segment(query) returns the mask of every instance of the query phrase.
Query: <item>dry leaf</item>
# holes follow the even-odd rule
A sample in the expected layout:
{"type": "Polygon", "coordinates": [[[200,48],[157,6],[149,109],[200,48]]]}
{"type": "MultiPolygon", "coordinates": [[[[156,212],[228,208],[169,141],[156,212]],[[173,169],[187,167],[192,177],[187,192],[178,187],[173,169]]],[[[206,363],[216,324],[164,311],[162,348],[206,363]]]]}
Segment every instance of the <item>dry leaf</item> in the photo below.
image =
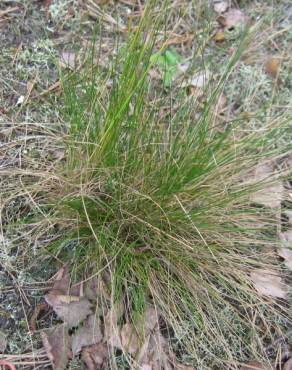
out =
{"type": "Polygon", "coordinates": [[[282,281],[281,277],[277,275],[275,271],[264,269],[259,269],[251,272],[250,275],[251,280],[253,283],[255,288],[259,294],[279,298],[286,298],[287,294],[287,286],[282,281]]]}
{"type": "Polygon", "coordinates": [[[41,332],[41,335],[44,347],[47,353],[47,355],[51,362],[54,370],[62,370],[66,368],[70,356],[68,328],[67,325],[61,324],[50,330],[45,332],[41,332]]]}
{"type": "Polygon", "coordinates": [[[278,254],[284,259],[284,262],[287,268],[292,271],[292,230],[290,231],[280,233],[280,238],[282,246],[279,250],[278,254]]]}
{"type": "Polygon", "coordinates": [[[103,337],[101,332],[100,325],[96,316],[97,315],[90,315],[81,327],[77,329],[77,331],[73,334],[72,339],[72,352],[74,356],[80,352],[81,352],[82,348],[86,346],[91,346],[91,345],[99,343],[102,339],[103,337]]]}
{"type": "Polygon", "coordinates": [[[241,367],[241,370],[267,370],[266,367],[259,362],[257,361],[251,361],[249,362],[245,365],[241,367]]]}
{"type": "Polygon", "coordinates": [[[64,294],[64,295],[68,294],[70,285],[69,267],[66,265],[59,270],[57,272],[55,276],[54,283],[51,292],[54,291],[55,293],[57,292],[60,294],[64,294]]]}
{"type": "Polygon", "coordinates": [[[279,71],[280,63],[280,59],[275,57],[271,57],[266,61],[265,65],[265,69],[266,73],[270,74],[273,77],[277,77],[279,71]]]}
{"type": "Polygon", "coordinates": [[[96,370],[105,369],[106,367],[104,366],[106,362],[109,355],[108,349],[105,343],[100,343],[99,344],[93,345],[89,347],[85,347],[82,352],[82,358],[86,366],[86,370],[96,370]]]}
{"type": "Polygon", "coordinates": [[[247,15],[244,14],[241,10],[237,9],[229,9],[225,14],[218,17],[217,20],[223,27],[229,30],[230,30],[240,25],[244,25],[245,26],[249,23],[250,19],[247,15]]]}
{"type": "Polygon", "coordinates": [[[104,333],[105,339],[108,343],[110,345],[114,347],[121,348],[120,331],[118,327],[118,320],[121,314],[121,308],[119,307],[112,307],[107,313],[104,318],[104,333]]]}
{"type": "Polygon", "coordinates": [[[84,287],[84,294],[89,300],[96,301],[97,299],[98,292],[99,286],[99,279],[96,277],[94,277],[89,280],[85,282],[84,287]]]}
{"type": "MultiPolygon", "coordinates": [[[[284,189],[283,185],[281,181],[274,181],[273,183],[269,184],[263,189],[258,191],[251,196],[251,201],[271,208],[280,208],[284,189]]],[[[268,181],[274,174],[274,168],[272,164],[267,162],[265,163],[260,163],[257,167],[254,172],[253,180],[256,184],[262,181],[268,181]]]]}
{"type": "Polygon", "coordinates": [[[60,56],[60,60],[59,61],[61,67],[66,68],[74,69],[76,66],[77,58],[75,53],[69,52],[62,52],[60,56]]]}
{"type": "Polygon", "coordinates": [[[224,31],[220,30],[218,30],[213,37],[214,41],[219,43],[224,41],[225,39],[225,35],[224,31]]]}
{"type": "Polygon", "coordinates": [[[150,364],[152,369],[162,369],[160,368],[168,369],[174,368],[169,364],[174,362],[173,360],[173,356],[169,354],[169,349],[167,345],[167,341],[165,339],[161,334],[158,327],[156,327],[156,330],[147,337],[144,343],[139,352],[139,357],[138,362],[146,369],[150,364]]]}
{"type": "Polygon", "coordinates": [[[138,335],[135,328],[132,324],[128,323],[127,323],[123,325],[120,336],[121,338],[121,349],[125,350],[128,353],[133,355],[138,352],[141,342],[139,339],[138,335]]]}
{"type": "Polygon", "coordinates": [[[221,14],[219,13],[223,13],[228,9],[229,5],[229,2],[227,1],[215,1],[213,5],[214,10],[215,12],[221,14]]]}
{"type": "Polygon", "coordinates": [[[83,297],[83,298],[73,296],[57,295],[59,294],[50,293],[45,296],[46,302],[51,306],[60,319],[66,323],[67,323],[70,328],[78,326],[83,320],[92,313],[91,309],[92,305],[87,298],[83,297]]]}
{"type": "Polygon", "coordinates": [[[158,314],[156,309],[150,306],[149,306],[146,311],[145,314],[143,331],[145,336],[149,335],[154,329],[158,327],[158,314]]]}
{"type": "Polygon", "coordinates": [[[0,332],[0,353],[4,353],[5,350],[7,345],[6,335],[1,331],[0,332]]]}

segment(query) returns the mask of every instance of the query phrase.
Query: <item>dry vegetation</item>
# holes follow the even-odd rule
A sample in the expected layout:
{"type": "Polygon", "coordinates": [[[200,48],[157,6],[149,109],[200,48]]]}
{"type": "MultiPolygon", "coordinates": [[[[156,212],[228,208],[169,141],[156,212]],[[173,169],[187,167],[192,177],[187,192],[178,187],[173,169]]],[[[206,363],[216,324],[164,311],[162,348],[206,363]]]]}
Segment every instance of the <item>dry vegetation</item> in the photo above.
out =
{"type": "Polygon", "coordinates": [[[291,369],[291,284],[292,202],[291,171],[292,165],[291,86],[289,81],[292,8],[288,1],[251,1],[171,1],[167,2],[124,0],[117,1],[81,0],[12,1],[4,0],[0,4],[0,82],[0,290],[0,364],[27,369],[129,369],[197,369],[291,369]],[[150,18],[145,17],[146,4],[151,4],[150,18]]]}

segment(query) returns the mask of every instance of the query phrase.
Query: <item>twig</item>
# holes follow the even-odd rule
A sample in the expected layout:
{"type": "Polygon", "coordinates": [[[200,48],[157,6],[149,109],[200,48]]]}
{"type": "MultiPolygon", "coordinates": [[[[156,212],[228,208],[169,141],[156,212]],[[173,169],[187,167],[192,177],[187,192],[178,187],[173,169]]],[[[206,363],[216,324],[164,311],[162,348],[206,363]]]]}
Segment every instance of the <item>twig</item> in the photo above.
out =
{"type": "Polygon", "coordinates": [[[1,17],[16,10],[19,10],[19,7],[11,7],[9,8],[8,8],[2,11],[0,11],[0,17],[1,17]]]}

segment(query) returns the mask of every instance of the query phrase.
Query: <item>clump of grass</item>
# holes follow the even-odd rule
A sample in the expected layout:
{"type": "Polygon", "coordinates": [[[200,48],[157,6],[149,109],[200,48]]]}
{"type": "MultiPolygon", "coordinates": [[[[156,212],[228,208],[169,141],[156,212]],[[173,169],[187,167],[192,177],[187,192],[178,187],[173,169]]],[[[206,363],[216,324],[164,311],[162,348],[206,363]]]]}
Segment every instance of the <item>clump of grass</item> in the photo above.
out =
{"type": "Polygon", "coordinates": [[[49,251],[64,261],[70,261],[78,273],[106,275],[112,302],[124,300],[131,315],[141,314],[149,302],[158,307],[168,327],[172,329],[174,346],[182,354],[202,368],[214,368],[223,364],[231,365],[250,356],[260,357],[264,355],[260,338],[267,340],[281,329],[276,320],[284,322],[286,314],[285,303],[266,306],[266,300],[258,295],[250,284],[249,272],[264,265],[277,270],[277,261],[271,257],[271,248],[274,243],[277,223],[276,212],[257,208],[249,202],[250,194],[259,189],[263,184],[249,184],[245,178],[263,157],[283,157],[289,148],[277,146],[277,141],[285,132],[286,120],[278,118],[266,125],[264,130],[240,133],[241,122],[229,122],[223,127],[217,127],[213,106],[240,54],[240,49],[231,59],[221,80],[207,89],[204,106],[199,112],[195,99],[183,99],[181,94],[171,97],[164,91],[155,94],[149,74],[157,26],[147,11],[138,28],[118,54],[112,68],[105,70],[96,64],[94,51],[82,70],[72,74],[64,80],[64,120],[70,124],[69,133],[61,136],[66,150],[64,158],[45,172],[31,173],[41,179],[29,192],[38,199],[35,215],[37,232],[45,226],[55,228],[56,240],[48,245],[49,251]]]}

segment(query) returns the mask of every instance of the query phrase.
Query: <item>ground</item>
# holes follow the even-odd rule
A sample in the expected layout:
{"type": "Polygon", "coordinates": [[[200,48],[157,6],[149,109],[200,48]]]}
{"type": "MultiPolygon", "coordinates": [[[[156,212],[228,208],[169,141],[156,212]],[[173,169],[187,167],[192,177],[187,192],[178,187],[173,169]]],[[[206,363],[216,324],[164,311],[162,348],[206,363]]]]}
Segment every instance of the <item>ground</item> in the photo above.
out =
{"type": "MultiPolygon", "coordinates": [[[[104,5],[94,6],[102,1],[54,0],[50,1],[32,0],[2,0],[0,6],[0,87],[0,144],[8,148],[12,140],[17,140],[17,124],[21,122],[44,123],[48,125],[62,124],[59,107],[62,103],[60,96],[59,72],[64,73],[64,60],[84,49],[92,37],[94,24],[101,47],[101,63],[105,63],[115,51],[117,36],[123,44],[127,34],[126,28],[139,18],[143,4],[136,0],[104,1],[104,5]]],[[[243,52],[241,64],[232,72],[224,89],[224,96],[218,108],[219,119],[223,122],[235,117],[249,119],[252,127],[259,129],[259,116],[276,117],[283,112],[289,115],[291,58],[290,47],[292,39],[291,25],[292,7],[289,1],[283,0],[276,3],[271,1],[235,1],[234,5],[250,18],[253,29],[252,40],[243,52]]],[[[7,340],[7,352],[15,362],[22,360],[21,354],[31,352],[33,348],[41,348],[39,333],[39,328],[48,327],[54,318],[49,314],[42,317],[38,322],[38,329],[33,336],[30,332],[30,319],[37,305],[43,302],[44,291],[50,286],[49,280],[60,266],[52,264],[49,256],[40,255],[42,240],[36,245],[32,245],[29,239],[22,234],[21,227],[16,235],[12,229],[9,235],[9,223],[16,220],[18,215],[28,205],[20,199],[17,204],[10,204],[4,217],[5,239],[0,237],[0,327],[7,340]]],[[[165,36],[175,51],[185,60],[195,64],[202,63],[200,52],[204,53],[205,66],[213,76],[220,74],[224,68],[226,59],[240,42],[239,31],[235,28],[223,31],[211,1],[195,1],[169,1],[165,29],[161,31],[160,44],[165,36]],[[203,41],[199,46],[197,36],[203,41]]],[[[24,143],[11,152],[10,161],[17,160],[18,151],[28,150],[24,143]]],[[[35,368],[42,368],[49,363],[44,353],[40,349],[40,364],[35,368]]],[[[292,137],[292,132],[287,132],[280,140],[289,141],[292,137]]],[[[29,354],[24,367],[33,368],[29,354]]],[[[7,158],[0,158],[0,166],[5,166],[7,158]]],[[[43,155],[47,157],[49,150],[44,149],[43,155]]],[[[71,363],[71,369],[80,367],[71,363]]]]}

